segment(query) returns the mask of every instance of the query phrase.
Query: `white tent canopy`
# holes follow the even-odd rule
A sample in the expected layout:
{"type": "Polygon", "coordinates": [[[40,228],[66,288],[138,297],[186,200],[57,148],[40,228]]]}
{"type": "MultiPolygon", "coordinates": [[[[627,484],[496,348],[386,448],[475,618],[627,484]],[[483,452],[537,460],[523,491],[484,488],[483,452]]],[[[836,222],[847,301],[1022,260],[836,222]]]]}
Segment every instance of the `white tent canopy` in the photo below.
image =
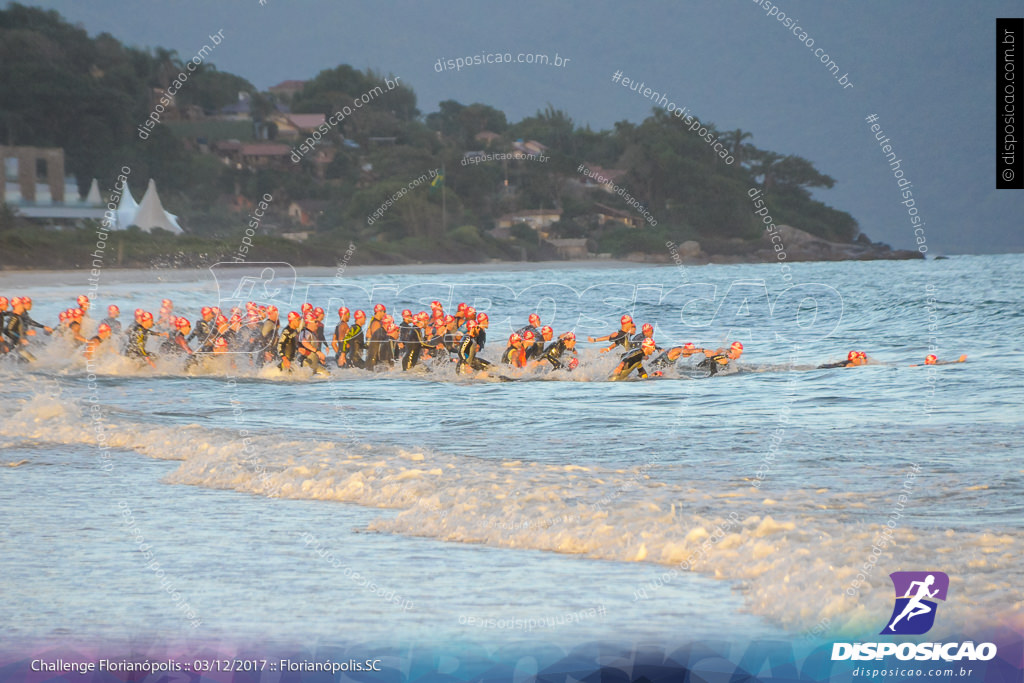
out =
{"type": "Polygon", "coordinates": [[[117,213],[117,229],[126,229],[131,225],[137,225],[143,232],[149,232],[157,227],[179,235],[184,232],[178,224],[176,216],[164,210],[156,188],[155,181],[150,179],[147,189],[140,203],[136,204],[126,183],[124,189],[117,213]]]}
{"type": "Polygon", "coordinates": [[[85,201],[86,204],[93,206],[100,206],[103,202],[100,192],[97,179],[95,177],[91,183],[89,191],[85,201]]]}
{"type": "Polygon", "coordinates": [[[126,181],[123,187],[123,191],[119,202],[116,214],[116,224],[113,228],[119,230],[124,230],[133,224],[135,216],[139,206],[134,199],[126,181]]]}

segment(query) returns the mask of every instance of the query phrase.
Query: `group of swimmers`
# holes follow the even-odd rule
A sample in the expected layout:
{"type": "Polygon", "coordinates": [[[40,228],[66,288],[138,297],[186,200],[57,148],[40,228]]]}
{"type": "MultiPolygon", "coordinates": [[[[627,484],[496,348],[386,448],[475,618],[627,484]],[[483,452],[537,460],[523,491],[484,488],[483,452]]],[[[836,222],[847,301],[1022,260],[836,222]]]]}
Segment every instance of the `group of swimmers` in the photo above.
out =
{"type": "MultiPolygon", "coordinates": [[[[328,339],[324,309],[304,302],[299,310],[287,313],[283,325],[278,307],[250,302],[226,312],[217,307],[203,307],[194,326],[187,318],[175,315],[172,300],[163,299],[158,314],[136,308],[133,323],[123,330],[118,306],[110,305],[92,337],[86,337],[85,325],[90,319],[90,299],[84,295],[78,297],[74,306],[61,312],[55,329],[31,318],[31,297],[0,297],[0,355],[13,352],[24,360],[35,360],[27,348],[38,330],[67,340],[90,361],[103,353],[117,353],[154,366],[156,355],[147,346],[151,337],[163,337],[158,355],[181,358],[186,370],[207,358],[225,357],[260,367],[272,364],[287,372],[304,366],[314,374],[326,374],[328,366],[377,370],[399,365],[403,371],[455,362],[456,373],[484,376],[505,366],[513,368],[540,368],[574,370],[579,364],[574,331],[556,334],[536,313],[529,315],[527,324],[511,334],[497,364],[480,357],[488,338],[489,316],[462,302],[451,315],[438,300],[431,303],[431,312],[403,310],[398,324],[382,304],[376,304],[369,319],[364,311],[339,307],[337,323],[328,339]],[[110,341],[115,337],[123,339],[119,349],[110,341]]],[[[609,380],[661,376],[681,358],[700,357],[695,367],[713,376],[741,357],[744,345],[737,340],[727,348],[705,349],[691,343],[666,349],[656,344],[653,324],[643,324],[639,332],[630,314],[621,316],[619,329],[602,337],[588,337],[589,343],[609,342],[600,352],[619,351],[622,355],[609,380]]],[[[846,361],[824,365],[820,368],[853,367],[869,363],[866,352],[851,351],[846,361]]],[[[929,354],[924,364],[937,365],[966,361],[966,357],[944,362],[929,354]]]]}

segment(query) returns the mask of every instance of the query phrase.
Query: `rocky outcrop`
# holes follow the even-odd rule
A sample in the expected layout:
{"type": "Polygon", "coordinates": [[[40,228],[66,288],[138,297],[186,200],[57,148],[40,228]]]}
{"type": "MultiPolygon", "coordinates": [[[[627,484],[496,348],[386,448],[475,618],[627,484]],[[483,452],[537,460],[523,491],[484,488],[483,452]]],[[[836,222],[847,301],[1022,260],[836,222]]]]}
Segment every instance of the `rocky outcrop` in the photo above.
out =
{"type": "MultiPolygon", "coordinates": [[[[915,250],[894,250],[887,245],[864,240],[853,243],[835,243],[815,236],[803,230],[787,225],[779,225],[777,234],[781,237],[782,251],[786,254],[785,261],[831,261],[854,260],[900,260],[925,258],[922,254],[915,250]]],[[[772,242],[770,234],[764,233],[757,248],[752,254],[757,260],[778,261],[778,241],[772,242]]]]}

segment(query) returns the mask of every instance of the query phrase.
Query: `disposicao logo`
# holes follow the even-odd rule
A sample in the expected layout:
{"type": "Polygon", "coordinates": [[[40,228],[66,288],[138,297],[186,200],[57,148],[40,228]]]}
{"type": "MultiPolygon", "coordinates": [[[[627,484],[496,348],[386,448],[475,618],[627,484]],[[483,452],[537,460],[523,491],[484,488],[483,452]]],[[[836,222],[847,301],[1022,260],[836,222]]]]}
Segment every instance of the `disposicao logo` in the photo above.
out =
{"type": "Polygon", "coordinates": [[[895,604],[887,625],[880,633],[884,635],[919,635],[927,633],[934,624],[937,606],[936,600],[946,601],[949,582],[949,578],[945,573],[936,571],[926,572],[895,572],[889,575],[895,587],[895,604]]]}
{"type": "MultiPolygon", "coordinates": [[[[880,635],[921,635],[927,633],[934,625],[938,602],[946,600],[950,579],[945,573],[937,571],[895,572],[890,575],[895,591],[895,603],[891,615],[880,635]]],[[[834,643],[831,660],[835,661],[844,660],[880,660],[888,656],[895,656],[900,660],[988,661],[996,656],[997,649],[994,643],[982,643],[975,645],[972,641],[939,643],[930,642],[914,643],[874,642],[870,643],[834,643]]]]}

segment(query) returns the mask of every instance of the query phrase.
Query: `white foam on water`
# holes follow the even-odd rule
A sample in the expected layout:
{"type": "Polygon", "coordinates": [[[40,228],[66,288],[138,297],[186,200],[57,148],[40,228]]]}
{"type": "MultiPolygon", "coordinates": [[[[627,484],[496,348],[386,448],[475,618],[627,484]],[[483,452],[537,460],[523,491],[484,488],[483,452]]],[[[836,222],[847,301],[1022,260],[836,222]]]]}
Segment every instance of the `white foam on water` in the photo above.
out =
{"type": "MultiPolygon", "coordinates": [[[[370,531],[434,538],[444,541],[575,554],[597,559],[659,564],[649,583],[607,587],[638,600],[657,600],[660,587],[688,571],[735,583],[750,611],[797,632],[828,618],[837,633],[879,631],[892,606],[892,589],[887,576],[891,571],[933,569],[944,571],[951,577],[950,600],[942,606],[943,625],[964,631],[997,623],[1022,627],[1022,535],[1018,530],[958,531],[899,523],[868,576],[851,595],[847,592],[878,541],[892,506],[892,492],[857,493],[820,489],[777,491],[770,498],[743,480],[711,491],[694,479],[683,484],[660,481],[644,467],[626,468],[487,459],[427,450],[405,449],[253,430],[247,442],[235,431],[197,426],[144,425],[119,417],[104,424],[109,445],[157,458],[181,461],[166,482],[231,490],[257,495],[320,500],[400,510],[399,514],[370,523],[370,531]],[[866,509],[878,523],[860,522],[866,509]]],[[[0,426],[0,438],[74,445],[97,445],[87,410],[69,401],[42,393],[23,400],[0,426]]]]}

